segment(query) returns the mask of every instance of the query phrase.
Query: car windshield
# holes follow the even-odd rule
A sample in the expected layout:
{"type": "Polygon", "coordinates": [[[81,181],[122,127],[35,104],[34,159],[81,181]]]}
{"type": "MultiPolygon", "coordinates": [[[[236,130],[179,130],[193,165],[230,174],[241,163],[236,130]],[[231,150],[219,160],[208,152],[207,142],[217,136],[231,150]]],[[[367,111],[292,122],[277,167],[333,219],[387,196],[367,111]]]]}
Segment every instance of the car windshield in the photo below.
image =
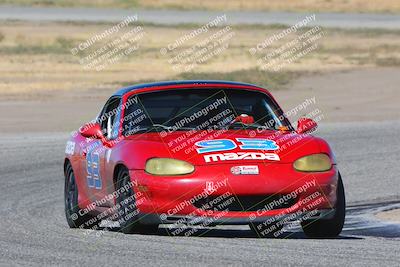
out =
{"type": "Polygon", "coordinates": [[[169,131],[213,129],[224,128],[250,128],[261,127],[275,130],[282,126],[290,127],[281,112],[271,99],[265,94],[255,91],[231,89],[174,89],[140,94],[131,96],[127,102],[123,123],[123,133],[125,136],[137,133],[156,131],[169,131]]]}

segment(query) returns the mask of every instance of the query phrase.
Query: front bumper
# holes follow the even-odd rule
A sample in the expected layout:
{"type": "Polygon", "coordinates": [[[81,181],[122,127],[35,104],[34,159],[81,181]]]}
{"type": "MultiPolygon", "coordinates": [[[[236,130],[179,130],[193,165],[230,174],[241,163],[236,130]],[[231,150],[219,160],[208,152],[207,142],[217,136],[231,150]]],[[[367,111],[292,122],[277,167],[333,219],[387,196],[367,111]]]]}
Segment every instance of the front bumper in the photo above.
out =
{"type": "Polygon", "coordinates": [[[165,217],[163,215],[155,214],[140,214],[140,219],[141,223],[146,224],[170,224],[181,225],[179,224],[190,225],[212,226],[221,225],[243,225],[253,223],[263,223],[269,220],[275,222],[281,221],[284,222],[288,222],[298,220],[307,220],[330,219],[334,216],[335,209],[324,209],[320,210],[314,210],[314,212],[306,212],[286,214],[278,217],[276,216],[270,216],[254,217],[250,216],[246,217],[232,217],[220,216],[217,214],[210,216],[199,216],[181,215],[177,215],[165,217]]]}
{"type": "Polygon", "coordinates": [[[203,166],[196,166],[195,172],[189,175],[168,177],[151,175],[142,170],[130,170],[131,181],[135,184],[134,190],[137,195],[137,207],[142,215],[140,220],[144,223],[169,223],[202,224],[206,222],[210,225],[217,224],[244,224],[261,222],[273,218],[281,220],[291,219],[295,220],[307,215],[307,219],[329,218],[333,216],[336,199],[336,188],[338,177],[336,166],[325,172],[305,173],[294,170],[291,164],[283,164],[254,163],[250,164],[226,164],[203,166]],[[231,173],[231,168],[240,165],[258,165],[259,175],[235,175],[231,173]]]}

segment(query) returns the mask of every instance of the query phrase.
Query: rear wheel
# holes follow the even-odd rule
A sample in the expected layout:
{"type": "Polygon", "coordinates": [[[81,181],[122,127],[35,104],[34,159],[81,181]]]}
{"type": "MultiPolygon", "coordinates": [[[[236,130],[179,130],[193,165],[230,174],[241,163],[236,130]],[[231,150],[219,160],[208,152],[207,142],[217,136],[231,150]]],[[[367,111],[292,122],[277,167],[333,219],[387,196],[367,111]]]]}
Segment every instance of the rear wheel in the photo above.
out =
{"type": "Polygon", "coordinates": [[[117,196],[118,216],[118,220],[120,224],[120,231],[127,234],[134,233],[156,233],[158,229],[158,225],[156,224],[153,225],[141,224],[139,218],[139,211],[136,206],[136,201],[134,192],[131,183],[131,181],[128,170],[124,168],[121,168],[118,173],[117,180],[117,191],[120,192],[117,196]]]}
{"type": "Polygon", "coordinates": [[[73,170],[71,165],[68,162],[65,171],[65,180],[64,193],[65,213],[67,222],[70,228],[76,228],[97,229],[99,223],[96,218],[88,214],[84,214],[78,205],[78,188],[73,170]]]}
{"type": "Polygon", "coordinates": [[[345,194],[342,180],[340,174],[339,175],[337,190],[337,201],[334,213],[334,216],[330,219],[322,219],[305,221],[301,223],[304,232],[308,237],[315,238],[330,238],[337,237],[342,231],[345,219],[345,194]]]}

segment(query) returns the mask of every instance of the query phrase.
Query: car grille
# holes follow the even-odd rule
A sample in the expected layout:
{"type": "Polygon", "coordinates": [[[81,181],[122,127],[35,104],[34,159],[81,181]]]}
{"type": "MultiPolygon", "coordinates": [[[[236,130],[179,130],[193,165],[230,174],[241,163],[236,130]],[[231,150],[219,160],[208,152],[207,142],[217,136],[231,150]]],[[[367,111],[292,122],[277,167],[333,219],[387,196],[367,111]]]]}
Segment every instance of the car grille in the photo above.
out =
{"type": "Polygon", "coordinates": [[[194,207],[204,210],[225,210],[242,212],[249,211],[255,211],[263,209],[272,210],[288,208],[294,205],[298,200],[291,198],[285,201],[284,202],[283,194],[275,194],[273,195],[232,195],[228,197],[214,196],[209,196],[206,198],[199,199],[193,203],[194,207]]]}

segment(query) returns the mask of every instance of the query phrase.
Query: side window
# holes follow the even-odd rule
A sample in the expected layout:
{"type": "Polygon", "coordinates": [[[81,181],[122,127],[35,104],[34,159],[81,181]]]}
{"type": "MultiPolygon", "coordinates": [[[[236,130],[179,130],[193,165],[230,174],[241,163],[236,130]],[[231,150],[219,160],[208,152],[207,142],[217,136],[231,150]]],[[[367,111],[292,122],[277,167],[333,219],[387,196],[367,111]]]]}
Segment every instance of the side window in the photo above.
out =
{"type": "Polygon", "coordinates": [[[129,105],[126,105],[126,108],[123,120],[123,128],[122,126],[124,136],[128,136],[133,134],[137,132],[141,129],[149,128],[153,124],[146,111],[144,107],[140,101],[138,101],[138,96],[134,95],[128,99],[126,103],[129,103],[129,105]]]}
{"type": "Polygon", "coordinates": [[[100,115],[99,114],[101,128],[107,139],[113,139],[117,137],[118,136],[118,132],[119,120],[121,110],[118,108],[120,104],[121,100],[119,97],[114,97],[108,100],[108,101],[104,107],[100,115]]]}

